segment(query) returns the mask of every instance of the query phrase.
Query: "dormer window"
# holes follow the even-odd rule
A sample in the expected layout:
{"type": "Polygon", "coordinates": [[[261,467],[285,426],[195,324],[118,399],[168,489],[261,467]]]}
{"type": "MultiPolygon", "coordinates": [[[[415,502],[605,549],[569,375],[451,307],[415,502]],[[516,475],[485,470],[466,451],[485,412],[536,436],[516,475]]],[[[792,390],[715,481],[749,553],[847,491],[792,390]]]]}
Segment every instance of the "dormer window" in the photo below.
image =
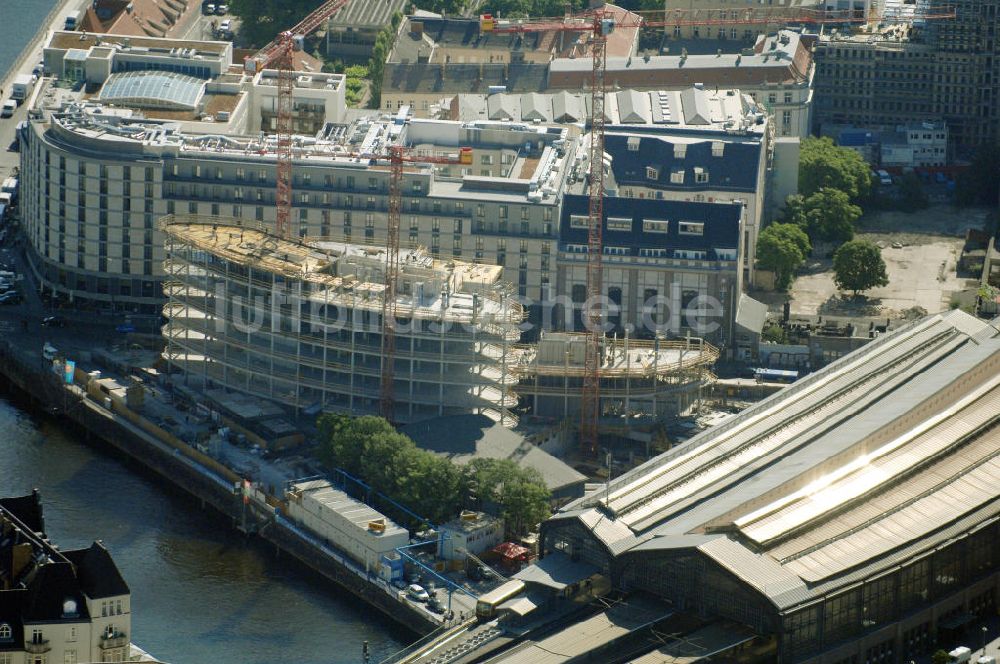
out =
{"type": "Polygon", "coordinates": [[[13,636],[13,631],[9,623],[0,623],[0,641],[5,641],[12,640],[13,636]]]}
{"type": "Polygon", "coordinates": [[[698,184],[705,184],[709,182],[709,176],[708,171],[698,167],[695,168],[695,182],[698,184]]]}
{"type": "Polygon", "coordinates": [[[646,166],[646,178],[649,180],[656,181],[659,177],[659,169],[651,166],[646,166]]]}

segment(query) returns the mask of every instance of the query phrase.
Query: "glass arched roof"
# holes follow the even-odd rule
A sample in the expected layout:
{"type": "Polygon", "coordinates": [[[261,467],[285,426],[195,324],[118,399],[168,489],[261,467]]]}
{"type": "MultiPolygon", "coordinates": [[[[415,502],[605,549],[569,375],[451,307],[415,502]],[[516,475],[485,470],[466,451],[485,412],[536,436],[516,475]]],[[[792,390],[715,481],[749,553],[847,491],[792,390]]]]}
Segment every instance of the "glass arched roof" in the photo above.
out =
{"type": "Polygon", "coordinates": [[[204,94],[205,80],[173,72],[151,71],[132,71],[112,74],[105,83],[99,95],[99,100],[103,102],[137,107],[173,110],[196,110],[204,94]]]}

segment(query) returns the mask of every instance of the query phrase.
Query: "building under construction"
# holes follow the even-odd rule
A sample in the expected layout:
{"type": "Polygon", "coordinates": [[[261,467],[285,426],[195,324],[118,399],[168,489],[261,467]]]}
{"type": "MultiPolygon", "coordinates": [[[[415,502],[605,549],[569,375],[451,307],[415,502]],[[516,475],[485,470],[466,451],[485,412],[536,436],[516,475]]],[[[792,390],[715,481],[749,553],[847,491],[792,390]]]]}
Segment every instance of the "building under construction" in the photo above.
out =
{"type": "MultiPolygon", "coordinates": [[[[386,250],[341,243],[288,241],[228,220],[192,217],[167,217],[160,223],[166,237],[166,361],[192,380],[269,398],[308,414],[328,410],[365,414],[378,412],[381,374],[382,297],[385,287],[386,250]]],[[[394,382],[396,420],[402,422],[475,411],[507,424],[518,398],[510,389],[517,381],[509,370],[511,344],[518,340],[524,312],[500,280],[502,267],[433,259],[421,249],[411,249],[400,253],[394,382]]]]}
{"type": "MultiPolygon", "coordinates": [[[[187,381],[270,398],[307,415],[329,410],[365,414],[379,412],[382,353],[382,300],[386,252],[383,248],[322,241],[280,239],[259,229],[259,223],[198,216],[167,216],[161,221],[166,255],[165,357],[170,366],[185,373],[187,381]]],[[[537,344],[518,344],[524,314],[499,266],[435,260],[420,248],[403,250],[400,257],[394,374],[395,418],[400,423],[463,413],[482,413],[509,427],[519,422],[515,410],[553,421],[579,417],[586,336],[581,333],[542,333],[537,344]]],[[[718,357],[718,350],[700,339],[643,341],[609,336],[602,345],[601,411],[606,423],[665,416],[687,409],[713,375],[707,369],[718,357]]]]}
{"type": "MultiPolygon", "coordinates": [[[[601,347],[600,414],[607,426],[617,419],[660,418],[685,412],[699,398],[701,389],[715,379],[709,368],[720,356],[715,347],[699,338],[686,338],[678,340],[639,340],[627,337],[605,337],[601,347]]],[[[519,379],[518,391],[525,409],[541,417],[561,419],[578,417],[584,376],[584,364],[587,336],[579,333],[543,333],[537,344],[516,348],[514,370],[519,379]]]]}

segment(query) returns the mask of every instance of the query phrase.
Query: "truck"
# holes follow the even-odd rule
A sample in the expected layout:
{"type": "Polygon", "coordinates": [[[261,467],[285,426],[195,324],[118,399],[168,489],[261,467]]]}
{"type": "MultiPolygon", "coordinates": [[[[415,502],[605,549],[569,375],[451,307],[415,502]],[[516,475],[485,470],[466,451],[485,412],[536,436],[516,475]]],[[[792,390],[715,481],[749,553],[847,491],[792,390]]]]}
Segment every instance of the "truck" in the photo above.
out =
{"type": "Polygon", "coordinates": [[[76,30],[80,22],[82,15],[80,10],[70,12],[66,15],[64,23],[64,29],[69,31],[76,30]]]}
{"type": "Polygon", "coordinates": [[[15,100],[19,105],[27,100],[34,83],[33,77],[29,74],[21,74],[16,76],[11,87],[11,99],[15,100]]]}

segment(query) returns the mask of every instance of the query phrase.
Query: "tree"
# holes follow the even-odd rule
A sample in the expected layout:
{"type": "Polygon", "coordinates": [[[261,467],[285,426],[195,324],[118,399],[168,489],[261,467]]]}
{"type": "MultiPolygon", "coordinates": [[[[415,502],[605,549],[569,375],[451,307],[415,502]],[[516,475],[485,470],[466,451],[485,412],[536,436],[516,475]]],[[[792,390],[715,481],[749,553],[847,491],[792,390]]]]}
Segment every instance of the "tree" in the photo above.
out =
{"type": "MultiPolygon", "coordinates": [[[[520,533],[548,516],[549,492],[537,470],[520,468],[511,460],[477,459],[461,469],[448,459],[417,447],[410,438],[397,431],[384,418],[373,416],[352,417],[342,414],[324,414],[318,420],[319,440],[318,458],[329,468],[339,468],[358,477],[376,491],[431,521],[441,523],[453,518],[462,508],[478,501],[489,511],[504,518],[511,532],[520,533]]],[[[395,516],[406,521],[408,515],[401,513],[395,516]]]]}
{"type": "Polygon", "coordinates": [[[900,185],[900,192],[899,207],[902,211],[911,212],[927,208],[929,204],[929,200],[924,188],[923,184],[918,176],[913,173],[908,173],[902,177],[900,185]]]}
{"type": "Polygon", "coordinates": [[[834,145],[831,139],[825,138],[808,138],[801,142],[799,169],[799,192],[807,197],[823,188],[832,188],[845,192],[852,201],[857,201],[867,196],[871,189],[871,175],[869,167],[855,150],[834,145]]]}
{"type": "Polygon", "coordinates": [[[853,240],[844,244],[835,252],[833,263],[836,284],[840,289],[851,290],[856,297],[859,292],[878,286],[884,286],[889,283],[886,271],[886,265],[881,255],[879,247],[867,240],[853,240]]]}
{"type": "Polygon", "coordinates": [[[248,44],[260,47],[270,42],[280,31],[290,29],[317,7],[317,0],[231,0],[229,11],[240,19],[240,33],[243,40],[248,44]]]}
{"type": "Polygon", "coordinates": [[[996,167],[1000,160],[1000,144],[985,144],[976,150],[971,165],[957,178],[956,187],[956,198],[958,203],[962,205],[982,204],[991,206],[996,205],[1000,194],[1000,170],[996,167]]]}
{"type": "Polygon", "coordinates": [[[496,513],[504,518],[507,531],[514,534],[522,534],[547,517],[550,493],[537,469],[522,468],[509,459],[478,458],[466,465],[466,484],[472,497],[483,509],[496,513]]]}
{"type": "Polygon", "coordinates": [[[932,664],[948,664],[953,661],[949,653],[942,649],[939,649],[932,654],[931,659],[932,664]]]}
{"type": "Polygon", "coordinates": [[[778,324],[773,323],[762,329],[761,338],[764,341],[774,343],[788,343],[788,336],[785,330],[778,324]]]}
{"type": "Polygon", "coordinates": [[[371,81],[370,92],[370,108],[381,108],[381,87],[385,63],[393,47],[397,33],[397,29],[402,19],[402,15],[398,12],[394,12],[389,23],[377,34],[367,69],[371,81]]]}
{"type": "Polygon", "coordinates": [[[776,287],[782,290],[787,289],[791,283],[794,273],[805,261],[810,249],[809,239],[800,227],[794,224],[774,224],[764,229],[758,238],[757,255],[758,264],[761,268],[771,270],[775,272],[776,287]]]}
{"type": "Polygon", "coordinates": [[[848,195],[841,190],[825,187],[803,199],[802,210],[806,225],[805,230],[812,241],[845,242],[853,238],[855,224],[862,214],[861,208],[851,203],[848,195]]]}

